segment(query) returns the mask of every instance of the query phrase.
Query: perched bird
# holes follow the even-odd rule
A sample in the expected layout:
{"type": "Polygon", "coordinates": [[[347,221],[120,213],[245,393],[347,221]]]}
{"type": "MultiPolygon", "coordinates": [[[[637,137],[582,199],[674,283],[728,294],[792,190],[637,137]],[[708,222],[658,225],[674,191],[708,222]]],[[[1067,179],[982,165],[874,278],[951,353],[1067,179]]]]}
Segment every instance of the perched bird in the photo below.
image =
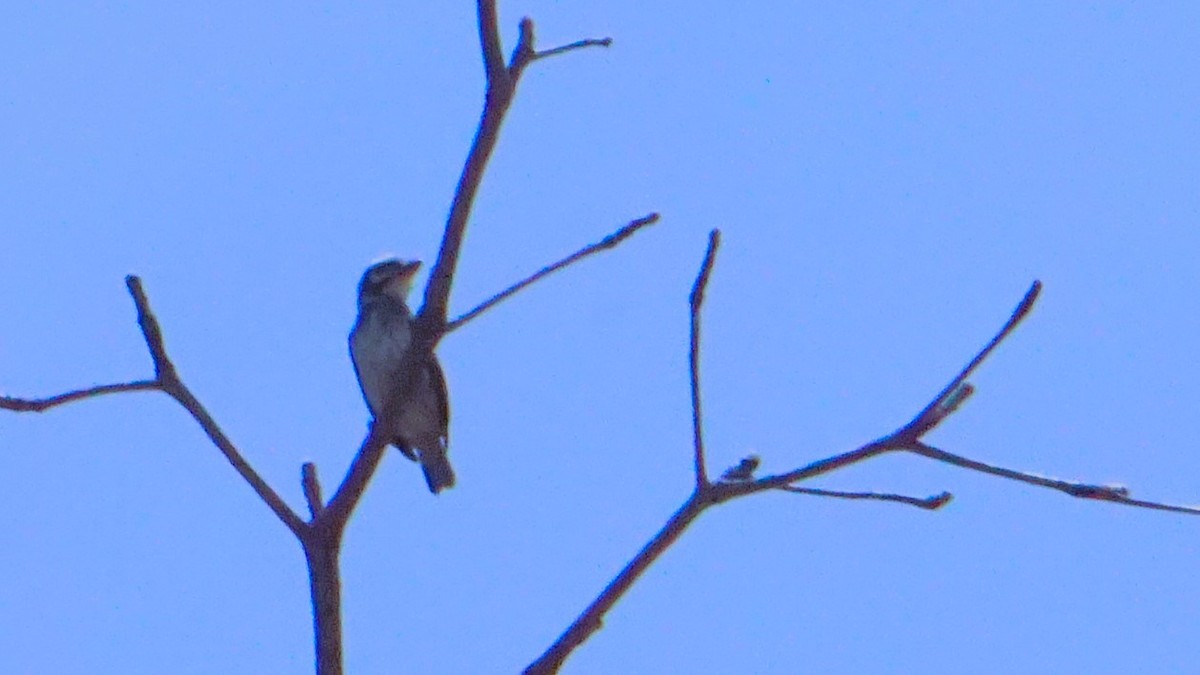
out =
{"type": "MultiPolygon", "coordinates": [[[[358,292],[358,317],[349,338],[350,353],[361,390],[372,415],[378,419],[384,414],[391,396],[402,394],[393,390],[399,385],[403,361],[412,341],[413,316],[405,302],[414,276],[421,263],[391,259],[369,266],[360,282],[358,292]]],[[[413,364],[419,370],[415,382],[416,391],[412,394],[395,424],[391,444],[407,457],[421,464],[428,487],[435,494],[455,484],[455,475],[447,457],[449,413],[448,398],[444,377],[436,357],[431,354],[413,364]]]]}

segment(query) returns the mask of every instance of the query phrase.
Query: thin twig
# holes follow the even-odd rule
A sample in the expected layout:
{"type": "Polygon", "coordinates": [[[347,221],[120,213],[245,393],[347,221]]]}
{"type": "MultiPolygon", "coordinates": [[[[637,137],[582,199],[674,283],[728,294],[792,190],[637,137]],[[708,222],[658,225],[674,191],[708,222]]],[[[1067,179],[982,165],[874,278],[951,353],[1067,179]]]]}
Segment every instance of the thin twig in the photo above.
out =
{"type": "Polygon", "coordinates": [[[167,385],[167,392],[188,411],[212,442],[235,470],[250,486],[283,523],[299,538],[303,537],[308,526],[251,466],[200,402],[182,382],[177,381],[172,385],[167,385]]]}
{"type": "Polygon", "coordinates": [[[904,495],[887,493],[865,492],[848,492],[793,486],[788,485],[777,488],[784,491],[800,494],[855,500],[872,500],[896,502],[910,505],[927,510],[937,510],[944,506],[951,501],[952,497],[951,493],[945,492],[925,498],[920,498],[904,495]]]}
{"type": "Polygon", "coordinates": [[[1194,515],[1200,515],[1200,508],[1140,500],[1130,498],[1128,489],[1118,486],[1110,486],[1090,484],[1059,480],[1013,470],[985,463],[948,452],[924,443],[916,443],[902,448],[916,454],[956,466],[1037,486],[1060,491],[1073,497],[1111,502],[1136,507],[1194,515]]]}
{"type": "Polygon", "coordinates": [[[176,370],[165,349],[162,332],[139,278],[131,275],[126,278],[127,287],[137,307],[138,321],[158,374],[161,388],[189,412],[209,438],[234,468],[284,524],[298,537],[302,537],[307,525],[257,473],[243,457],[205,408],[179,378],[176,370]]]}
{"type": "Polygon", "coordinates": [[[594,47],[610,47],[614,41],[610,37],[599,39],[587,39],[581,40],[565,45],[545,50],[536,51],[534,55],[535,60],[547,58],[583,48],[594,47]]]}
{"type": "Polygon", "coordinates": [[[156,379],[165,385],[169,380],[177,380],[178,376],[171,361],[167,356],[164,341],[161,330],[156,318],[150,309],[148,299],[141,284],[140,278],[134,275],[128,275],[125,279],[127,288],[134,301],[137,312],[137,320],[151,356],[155,370],[156,379]]]}
{"type": "Polygon", "coordinates": [[[318,478],[316,465],[312,462],[307,462],[302,465],[302,488],[312,520],[316,520],[324,508],[320,483],[318,478]]]}
{"type": "Polygon", "coordinates": [[[589,245],[554,263],[543,268],[532,275],[514,284],[447,324],[445,333],[452,332],[509,297],[547,276],[596,253],[614,248],[642,228],[655,223],[660,219],[659,214],[652,213],[641,218],[634,220],[596,243],[589,245]]]}
{"type": "Polygon", "coordinates": [[[72,391],[40,399],[25,399],[10,397],[0,397],[0,409],[18,412],[42,412],[51,408],[82,400],[110,394],[143,391],[155,391],[163,389],[157,380],[141,380],[133,382],[101,385],[79,390],[72,391]]]}
{"type": "Polygon", "coordinates": [[[694,471],[697,490],[703,490],[709,483],[706,467],[703,433],[699,365],[700,339],[700,315],[717,250],[720,244],[720,231],[714,228],[710,233],[708,244],[704,260],[695,282],[689,298],[690,312],[690,336],[689,357],[690,385],[693,427],[694,471]]]}
{"type": "Polygon", "coordinates": [[[510,58],[508,73],[515,88],[517,81],[525,68],[536,59],[535,39],[535,31],[534,24],[531,18],[525,16],[519,23],[518,41],[510,58]]]}
{"type": "Polygon", "coordinates": [[[962,391],[969,397],[971,390],[961,390],[966,380],[987,357],[1020,323],[1028,314],[1033,307],[1042,288],[1042,282],[1035,280],[1004,326],[992,339],[924,409],[914,417],[912,421],[896,434],[911,440],[919,439],[943,421],[958,406],[943,406],[947,398],[962,391]]]}

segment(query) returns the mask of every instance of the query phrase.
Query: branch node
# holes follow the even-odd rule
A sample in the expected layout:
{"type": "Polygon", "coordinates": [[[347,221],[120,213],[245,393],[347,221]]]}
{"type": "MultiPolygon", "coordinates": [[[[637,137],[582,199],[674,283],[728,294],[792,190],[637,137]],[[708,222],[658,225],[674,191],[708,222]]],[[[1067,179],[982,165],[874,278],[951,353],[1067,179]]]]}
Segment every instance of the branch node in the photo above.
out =
{"type": "Polygon", "coordinates": [[[752,454],[744,458],[736,465],[726,470],[721,477],[721,481],[728,482],[745,482],[753,480],[753,475],[760,464],[760,456],[752,454]]]}
{"type": "Polygon", "coordinates": [[[537,53],[534,47],[535,39],[534,21],[529,17],[525,17],[520,21],[518,42],[511,56],[508,71],[510,78],[510,84],[514,84],[522,69],[537,58],[537,53]]]}

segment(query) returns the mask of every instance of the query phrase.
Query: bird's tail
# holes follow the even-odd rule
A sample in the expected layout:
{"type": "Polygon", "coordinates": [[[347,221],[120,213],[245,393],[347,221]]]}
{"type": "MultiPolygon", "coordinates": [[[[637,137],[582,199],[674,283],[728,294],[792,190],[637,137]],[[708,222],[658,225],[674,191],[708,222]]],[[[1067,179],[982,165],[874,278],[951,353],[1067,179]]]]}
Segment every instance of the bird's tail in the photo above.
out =
{"type": "Polygon", "coordinates": [[[455,474],[446,454],[443,450],[442,452],[434,452],[422,453],[420,460],[428,487],[433,494],[438,494],[441,490],[455,485],[455,474]]]}

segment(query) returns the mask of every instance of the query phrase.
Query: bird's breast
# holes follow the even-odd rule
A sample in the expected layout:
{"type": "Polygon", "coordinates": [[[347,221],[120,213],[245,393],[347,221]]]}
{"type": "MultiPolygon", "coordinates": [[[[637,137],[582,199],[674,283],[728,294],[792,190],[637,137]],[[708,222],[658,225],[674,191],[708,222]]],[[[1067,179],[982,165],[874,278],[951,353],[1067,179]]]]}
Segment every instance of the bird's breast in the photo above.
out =
{"type": "Polygon", "coordinates": [[[361,318],[351,336],[351,351],[365,396],[373,414],[378,415],[386,403],[386,398],[398,375],[401,363],[411,342],[411,329],[409,322],[400,317],[380,316],[380,312],[372,312],[361,318]]]}

